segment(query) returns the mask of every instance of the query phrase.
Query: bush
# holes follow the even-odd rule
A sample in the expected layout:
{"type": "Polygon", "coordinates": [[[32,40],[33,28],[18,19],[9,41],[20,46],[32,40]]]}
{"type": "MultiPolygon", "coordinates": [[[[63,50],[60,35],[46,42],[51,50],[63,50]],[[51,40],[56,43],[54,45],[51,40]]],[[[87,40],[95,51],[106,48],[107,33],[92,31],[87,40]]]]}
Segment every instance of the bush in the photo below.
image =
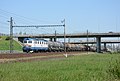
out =
{"type": "Polygon", "coordinates": [[[113,79],[119,79],[120,81],[120,60],[118,59],[114,60],[116,61],[111,60],[109,64],[109,67],[107,71],[108,75],[113,79]]]}
{"type": "Polygon", "coordinates": [[[10,40],[11,39],[9,35],[8,38],[7,36],[5,40],[10,40]]]}

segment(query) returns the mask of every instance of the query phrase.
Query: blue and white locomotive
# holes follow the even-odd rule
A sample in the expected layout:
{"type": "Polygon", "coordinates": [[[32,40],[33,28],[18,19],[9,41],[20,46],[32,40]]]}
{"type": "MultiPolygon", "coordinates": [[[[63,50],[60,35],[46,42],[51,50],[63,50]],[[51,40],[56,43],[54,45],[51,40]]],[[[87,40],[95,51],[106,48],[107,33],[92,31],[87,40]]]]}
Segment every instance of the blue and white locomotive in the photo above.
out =
{"type": "Polygon", "coordinates": [[[48,42],[45,40],[41,39],[29,38],[25,38],[23,41],[23,52],[34,52],[43,51],[47,51],[48,49],[48,42]]]}

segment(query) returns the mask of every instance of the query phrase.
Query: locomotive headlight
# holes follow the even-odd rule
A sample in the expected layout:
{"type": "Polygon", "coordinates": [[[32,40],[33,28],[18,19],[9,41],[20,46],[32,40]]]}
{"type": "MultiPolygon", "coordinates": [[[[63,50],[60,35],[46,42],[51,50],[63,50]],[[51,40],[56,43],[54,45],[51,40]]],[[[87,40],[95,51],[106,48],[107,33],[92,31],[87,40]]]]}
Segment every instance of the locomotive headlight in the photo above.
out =
{"type": "Polygon", "coordinates": [[[28,47],[31,47],[31,45],[28,45],[28,47]]]}
{"type": "Polygon", "coordinates": [[[25,44],[23,45],[26,47],[31,47],[31,45],[25,44]]]}

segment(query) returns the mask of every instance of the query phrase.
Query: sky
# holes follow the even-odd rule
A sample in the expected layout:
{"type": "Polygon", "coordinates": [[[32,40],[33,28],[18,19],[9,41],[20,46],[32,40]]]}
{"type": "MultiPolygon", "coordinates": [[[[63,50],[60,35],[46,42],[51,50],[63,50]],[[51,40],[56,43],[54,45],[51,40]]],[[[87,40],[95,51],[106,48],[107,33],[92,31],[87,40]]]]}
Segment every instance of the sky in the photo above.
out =
{"type": "MultiPolygon", "coordinates": [[[[66,29],[66,33],[83,33],[87,31],[97,33],[106,33],[111,31],[114,32],[120,32],[120,0],[0,0],[0,32],[9,34],[9,23],[10,17],[13,17],[13,21],[14,21],[13,25],[39,25],[58,24],[63,24],[60,22],[64,19],[65,19],[66,29]]],[[[55,32],[55,29],[57,33],[63,33],[63,28],[61,27],[57,27],[55,28],[14,28],[14,33],[18,33],[22,32],[23,33],[25,32],[31,34],[51,34],[55,32]]]]}

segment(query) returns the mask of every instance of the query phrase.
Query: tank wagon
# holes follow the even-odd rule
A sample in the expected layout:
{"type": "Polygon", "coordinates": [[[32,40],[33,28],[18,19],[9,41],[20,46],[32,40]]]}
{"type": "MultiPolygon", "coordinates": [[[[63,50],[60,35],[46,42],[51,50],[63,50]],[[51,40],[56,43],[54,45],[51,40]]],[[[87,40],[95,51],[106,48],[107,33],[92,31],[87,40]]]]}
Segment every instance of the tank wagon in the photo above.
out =
{"type": "MultiPolygon", "coordinates": [[[[23,52],[28,52],[26,53],[31,52],[60,52],[64,51],[64,43],[62,42],[54,42],[41,39],[33,38],[25,38],[23,41],[23,49],[22,47],[23,52]]],[[[88,46],[83,45],[79,44],[73,44],[67,43],[65,44],[66,50],[67,52],[76,51],[87,51],[89,47],[90,50],[90,47],[88,46]]]]}

